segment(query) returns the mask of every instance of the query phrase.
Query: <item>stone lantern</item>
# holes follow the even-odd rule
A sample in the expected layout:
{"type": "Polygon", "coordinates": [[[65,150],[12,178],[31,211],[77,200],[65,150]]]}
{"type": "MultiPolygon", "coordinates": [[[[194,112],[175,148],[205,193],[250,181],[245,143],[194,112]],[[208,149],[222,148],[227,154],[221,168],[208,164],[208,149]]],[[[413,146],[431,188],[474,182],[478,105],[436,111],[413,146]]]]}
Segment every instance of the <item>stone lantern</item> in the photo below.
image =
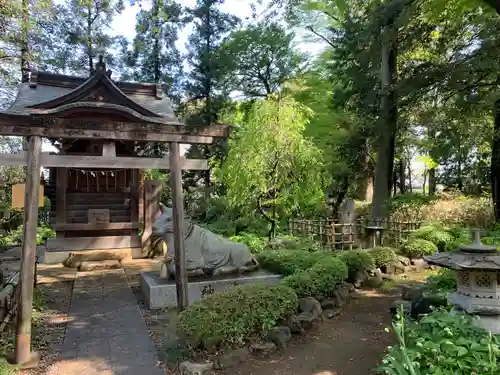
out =
{"type": "Polygon", "coordinates": [[[495,246],[486,246],[481,243],[479,230],[473,230],[473,243],[469,245],[461,245],[457,252],[441,253],[425,257],[427,263],[457,271],[457,290],[448,295],[448,303],[458,310],[477,315],[479,319],[475,321],[476,325],[496,334],[500,333],[500,255],[495,246]]]}

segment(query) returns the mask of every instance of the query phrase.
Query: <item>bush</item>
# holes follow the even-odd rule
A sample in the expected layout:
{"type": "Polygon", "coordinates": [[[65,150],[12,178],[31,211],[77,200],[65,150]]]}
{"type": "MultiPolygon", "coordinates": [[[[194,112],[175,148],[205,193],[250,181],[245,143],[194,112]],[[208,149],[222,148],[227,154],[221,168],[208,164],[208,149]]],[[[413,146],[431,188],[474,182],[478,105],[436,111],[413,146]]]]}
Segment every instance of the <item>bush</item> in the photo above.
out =
{"type": "Polygon", "coordinates": [[[277,250],[271,250],[257,254],[257,259],[263,268],[275,273],[281,274],[285,276],[293,274],[300,271],[306,270],[324,259],[333,257],[332,255],[326,252],[312,252],[301,250],[294,250],[281,249],[277,250]]]}
{"type": "Polygon", "coordinates": [[[286,277],[282,280],[282,284],[287,286],[294,290],[299,298],[306,297],[330,296],[338,285],[342,284],[348,278],[348,266],[337,257],[332,257],[323,261],[304,271],[302,271],[286,277]]]}
{"type": "Polygon", "coordinates": [[[401,249],[402,254],[412,259],[416,258],[420,258],[426,255],[430,255],[435,254],[438,250],[437,246],[433,243],[424,239],[415,238],[417,239],[410,239],[401,249]]]}
{"type": "Polygon", "coordinates": [[[257,254],[266,250],[267,248],[267,242],[268,242],[266,238],[259,237],[253,234],[243,232],[238,235],[228,238],[232,241],[246,244],[250,249],[252,253],[257,254]]]}
{"type": "Polygon", "coordinates": [[[368,249],[368,253],[372,258],[376,268],[391,266],[395,264],[397,260],[397,256],[395,251],[393,248],[385,247],[376,247],[369,250],[368,249]]]}
{"type": "MultiPolygon", "coordinates": [[[[22,225],[10,233],[10,234],[0,237],[0,249],[7,249],[13,247],[22,245],[23,227],[22,225]]],[[[37,245],[44,245],[47,239],[55,237],[55,231],[51,228],[47,226],[43,226],[41,227],[37,227],[36,240],[37,245]]]]}
{"type": "Polygon", "coordinates": [[[193,347],[213,348],[217,346],[229,347],[242,345],[248,338],[263,335],[278,324],[283,319],[296,312],[298,305],[297,296],[292,289],[282,285],[249,284],[236,286],[226,291],[208,296],[188,306],[179,316],[179,328],[193,347]]]}
{"type": "Polygon", "coordinates": [[[418,323],[407,321],[402,317],[393,326],[398,339],[399,345],[390,347],[382,361],[382,365],[377,369],[379,373],[390,375],[394,374],[401,375],[469,375],[473,374],[496,375],[500,373],[500,368],[497,359],[500,355],[499,338],[491,335],[486,331],[473,326],[472,321],[473,317],[460,313],[453,315],[446,311],[436,311],[424,317],[418,323]]]}
{"type": "Polygon", "coordinates": [[[448,293],[456,290],[456,271],[447,269],[440,269],[438,274],[430,276],[426,279],[425,284],[425,288],[433,292],[442,293],[448,293]]]}
{"type": "Polygon", "coordinates": [[[347,265],[349,273],[349,278],[351,281],[357,271],[366,271],[375,268],[375,263],[373,258],[368,252],[359,250],[349,250],[351,251],[346,251],[340,254],[339,258],[347,265]]]}
{"type": "Polygon", "coordinates": [[[431,242],[435,244],[439,251],[444,251],[448,245],[454,243],[455,239],[453,235],[442,227],[434,225],[426,225],[421,227],[410,235],[410,239],[423,239],[431,242]]]}

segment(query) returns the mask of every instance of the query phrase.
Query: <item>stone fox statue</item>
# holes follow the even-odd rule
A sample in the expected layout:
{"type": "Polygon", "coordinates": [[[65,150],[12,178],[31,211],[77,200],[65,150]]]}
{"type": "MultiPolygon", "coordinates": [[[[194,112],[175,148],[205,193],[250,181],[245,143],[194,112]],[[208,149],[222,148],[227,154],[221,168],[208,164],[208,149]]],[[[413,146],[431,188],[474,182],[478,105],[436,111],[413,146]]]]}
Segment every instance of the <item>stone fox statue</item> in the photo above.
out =
{"type": "MultiPolygon", "coordinates": [[[[191,222],[189,217],[185,217],[183,225],[184,237],[184,247],[186,263],[186,269],[188,277],[208,275],[221,275],[239,272],[240,273],[247,272],[255,270],[259,267],[259,263],[251,253],[247,245],[240,243],[236,243],[213,233],[191,222]]],[[[171,208],[167,207],[160,203],[160,211],[156,219],[153,224],[152,231],[154,235],[163,238],[167,245],[166,264],[168,275],[175,276],[173,231],[173,213],[171,208]]]]}

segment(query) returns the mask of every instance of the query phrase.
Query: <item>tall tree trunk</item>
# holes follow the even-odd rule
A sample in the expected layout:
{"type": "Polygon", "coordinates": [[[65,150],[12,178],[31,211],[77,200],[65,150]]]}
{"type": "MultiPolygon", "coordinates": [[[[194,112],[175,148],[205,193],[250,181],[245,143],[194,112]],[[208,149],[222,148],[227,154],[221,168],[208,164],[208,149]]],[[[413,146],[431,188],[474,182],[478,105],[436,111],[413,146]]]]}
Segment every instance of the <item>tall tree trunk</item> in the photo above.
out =
{"type": "Polygon", "coordinates": [[[92,22],[93,24],[92,15],[92,5],[88,5],[87,22],[87,43],[88,57],[89,71],[91,75],[94,73],[93,55],[92,34],[92,22]]]}
{"type": "Polygon", "coordinates": [[[29,43],[29,27],[30,29],[29,20],[29,0],[22,0],[22,17],[20,49],[21,73],[21,82],[29,82],[29,62],[30,58],[29,43]]]}
{"type": "Polygon", "coordinates": [[[153,37],[154,39],[153,51],[154,57],[154,82],[159,83],[161,75],[160,62],[160,34],[161,36],[160,29],[160,13],[161,5],[160,0],[155,0],[154,3],[153,13],[154,23],[153,37]]]}
{"type": "Polygon", "coordinates": [[[495,102],[494,113],[494,135],[492,143],[492,152],[490,172],[491,172],[491,184],[492,194],[494,206],[494,211],[496,223],[500,221],[500,99],[495,102]]]}
{"type": "MultiPolygon", "coordinates": [[[[209,126],[214,120],[213,116],[212,89],[212,83],[211,59],[210,57],[212,41],[211,22],[211,7],[208,7],[205,22],[205,55],[204,68],[205,72],[204,87],[205,100],[204,117],[204,125],[209,126]]],[[[205,199],[209,200],[211,196],[210,188],[211,180],[211,172],[209,167],[204,173],[205,191],[205,199]]],[[[211,149],[208,144],[205,148],[205,156],[210,158],[211,149]]]]}
{"type": "Polygon", "coordinates": [[[372,209],[372,219],[376,220],[384,218],[387,214],[386,209],[386,203],[390,195],[393,181],[392,175],[394,164],[395,147],[397,127],[397,109],[395,88],[397,68],[397,56],[396,31],[392,29],[393,20],[389,20],[387,26],[384,31],[386,37],[382,46],[381,78],[382,88],[381,111],[381,116],[384,120],[385,127],[380,133],[377,150],[377,155],[375,172],[374,195],[372,209]]]}
{"type": "Polygon", "coordinates": [[[401,194],[404,194],[406,191],[406,184],[405,186],[406,177],[405,170],[406,170],[405,166],[405,162],[403,158],[400,159],[398,167],[399,167],[399,190],[401,194]]]}
{"type": "Polygon", "coordinates": [[[434,195],[436,192],[436,168],[430,168],[428,172],[428,189],[429,195],[434,195]]]}
{"type": "Polygon", "coordinates": [[[407,165],[408,184],[408,191],[411,193],[413,193],[413,188],[412,183],[413,185],[412,175],[411,162],[408,162],[407,165]]]}

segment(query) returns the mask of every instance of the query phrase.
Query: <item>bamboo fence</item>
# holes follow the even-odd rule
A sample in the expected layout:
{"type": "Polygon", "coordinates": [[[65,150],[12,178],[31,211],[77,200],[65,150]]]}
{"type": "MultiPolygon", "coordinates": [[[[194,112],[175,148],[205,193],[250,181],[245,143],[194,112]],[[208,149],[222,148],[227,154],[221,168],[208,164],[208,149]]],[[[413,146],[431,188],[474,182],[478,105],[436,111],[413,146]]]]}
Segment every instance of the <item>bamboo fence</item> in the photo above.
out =
{"type": "Polygon", "coordinates": [[[373,241],[370,237],[370,231],[365,228],[374,227],[381,227],[381,246],[399,247],[408,237],[411,233],[419,228],[423,224],[418,221],[398,221],[384,220],[378,221],[358,220],[353,223],[340,223],[333,219],[328,218],[314,219],[300,219],[296,218],[291,220],[289,224],[289,233],[293,236],[300,236],[305,237],[323,244],[325,247],[337,250],[348,250],[370,246],[373,241]]]}

